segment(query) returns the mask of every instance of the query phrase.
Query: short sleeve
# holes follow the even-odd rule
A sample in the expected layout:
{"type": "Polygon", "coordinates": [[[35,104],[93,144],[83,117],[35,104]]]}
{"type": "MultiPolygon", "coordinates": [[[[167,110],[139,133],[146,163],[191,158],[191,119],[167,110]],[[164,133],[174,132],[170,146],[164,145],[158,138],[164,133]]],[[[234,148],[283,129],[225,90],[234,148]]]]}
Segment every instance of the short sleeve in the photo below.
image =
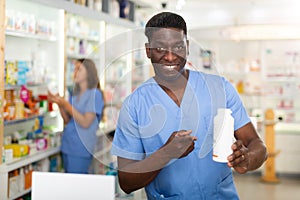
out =
{"type": "Polygon", "coordinates": [[[98,90],[95,91],[97,91],[95,97],[95,109],[97,117],[100,122],[101,119],[103,114],[104,102],[104,98],[102,93],[98,90]]]}
{"type": "Polygon", "coordinates": [[[98,89],[93,89],[95,90],[90,90],[90,92],[88,96],[87,95],[86,112],[92,112],[97,114],[95,115],[99,115],[102,116],[102,112],[104,105],[104,100],[102,94],[98,89]]]}
{"type": "Polygon", "coordinates": [[[224,79],[224,83],[226,95],[226,107],[230,109],[231,109],[233,118],[234,118],[234,130],[236,130],[247,124],[249,121],[250,123],[250,119],[241,99],[239,95],[236,90],[228,80],[224,79]]]}
{"type": "Polygon", "coordinates": [[[145,154],[142,142],[140,137],[139,130],[137,122],[137,118],[135,110],[133,106],[135,102],[129,101],[132,100],[129,96],[124,102],[120,111],[118,121],[116,128],[112,146],[111,150],[111,154],[114,155],[125,158],[135,160],[141,160],[145,158],[145,154]]]}

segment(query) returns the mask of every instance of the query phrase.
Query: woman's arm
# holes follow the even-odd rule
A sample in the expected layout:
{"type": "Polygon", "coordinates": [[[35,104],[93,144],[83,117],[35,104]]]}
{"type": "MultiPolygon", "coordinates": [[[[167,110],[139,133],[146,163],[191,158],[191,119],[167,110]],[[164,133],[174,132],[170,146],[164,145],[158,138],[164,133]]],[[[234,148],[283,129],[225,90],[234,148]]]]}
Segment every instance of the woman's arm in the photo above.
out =
{"type": "Polygon", "coordinates": [[[70,121],[70,117],[66,111],[64,110],[65,109],[60,106],[59,107],[59,110],[64,122],[64,124],[66,124],[70,121]]]}
{"type": "Polygon", "coordinates": [[[58,95],[53,95],[48,93],[48,99],[52,102],[56,103],[59,107],[60,112],[64,120],[64,122],[65,124],[69,122],[71,116],[72,117],[73,117],[76,122],[81,126],[84,128],[88,128],[96,117],[96,114],[92,112],[81,113],[77,110],[67,101],[62,97],[61,97],[58,95]]]}
{"type": "Polygon", "coordinates": [[[58,94],[54,95],[50,92],[48,90],[48,94],[47,98],[49,102],[55,103],[59,106],[59,110],[64,122],[64,124],[67,124],[70,120],[70,116],[68,114],[60,104],[58,104],[58,102],[60,99],[58,94]]]}
{"type": "Polygon", "coordinates": [[[62,97],[61,101],[61,105],[68,114],[72,116],[77,123],[84,128],[88,128],[94,120],[96,118],[96,114],[92,112],[81,113],[77,110],[68,102],[64,99],[62,97]]]}

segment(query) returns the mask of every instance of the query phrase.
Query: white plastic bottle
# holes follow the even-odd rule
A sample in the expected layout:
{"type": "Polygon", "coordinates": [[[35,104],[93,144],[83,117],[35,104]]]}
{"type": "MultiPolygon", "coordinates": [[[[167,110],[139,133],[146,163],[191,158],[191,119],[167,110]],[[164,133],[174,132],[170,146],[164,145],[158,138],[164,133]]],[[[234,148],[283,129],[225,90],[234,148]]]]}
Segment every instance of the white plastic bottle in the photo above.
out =
{"type": "Polygon", "coordinates": [[[19,181],[18,179],[19,183],[18,182],[19,185],[19,192],[23,192],[25,187],[25,179],[24,170],[25,169],[21,168],[19,170],[19,181]]]}
{"type": "Polygon", "coordinates": [[[219,162],[223,162],[227,163],[228,162],[227,158],[231,153],[232,155],[232,151],[231,147],[235,140],[234,135],[234,119],[231,115],[232,111],[229,109],[222,108],[218,110],[217,114],[214,118],[214,137],[213,156],[213,160],[219,162]]]}

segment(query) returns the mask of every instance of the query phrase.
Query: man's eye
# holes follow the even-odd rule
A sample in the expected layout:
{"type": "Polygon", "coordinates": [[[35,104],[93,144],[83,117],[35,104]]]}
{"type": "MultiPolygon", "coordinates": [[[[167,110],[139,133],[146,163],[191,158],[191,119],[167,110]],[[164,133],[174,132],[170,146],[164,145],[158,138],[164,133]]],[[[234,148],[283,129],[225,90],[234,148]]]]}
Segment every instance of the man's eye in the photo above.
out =
{"type": "Polygon", "coordinates": [[[175,46],[174,48],[173,46],[173,51],[180,51],[184,49],[184,47],[182,46],[175,46]]]}
{"type": "Polygon", "coordinates": [[[156,47],[156,50],[160,52],[161,52],[168,50],[164,47],[156,47]]]}
{"type": "Polygon", "coordinates": [[[165,52],[169,50],[169,48],[171,52],[179,52],[184,50],[185,48],[184,46],[180,45],[179,46],[169,47],[171,48],[163,47],[155,47],[154,49],[158,52],[165,52]]]}

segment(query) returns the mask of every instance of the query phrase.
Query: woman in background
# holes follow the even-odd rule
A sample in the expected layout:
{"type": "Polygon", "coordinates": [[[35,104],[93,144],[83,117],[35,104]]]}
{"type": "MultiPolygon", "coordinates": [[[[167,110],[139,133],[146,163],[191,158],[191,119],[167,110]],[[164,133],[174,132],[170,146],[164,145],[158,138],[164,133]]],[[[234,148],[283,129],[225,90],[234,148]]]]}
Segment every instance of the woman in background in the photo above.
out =
{"type": "Polygon", "coordinates": [[[100,87],[97,70],[94,62],[89,59],[78,59],[75,64],[74,75],[74,88],[68,102],[57,94],[52,94],[48,91],[48,99],[58,105],[62,117],[65,125],[62,138],[62,144],[61,149],[63,157],[63,161],[65,172],[70,173],[88,173],[88,170],[93,158],[93,151],[97,141],[96,132],[99,126],[99,123],[102,117],[104,105],[104,99],[100,87]]]}

